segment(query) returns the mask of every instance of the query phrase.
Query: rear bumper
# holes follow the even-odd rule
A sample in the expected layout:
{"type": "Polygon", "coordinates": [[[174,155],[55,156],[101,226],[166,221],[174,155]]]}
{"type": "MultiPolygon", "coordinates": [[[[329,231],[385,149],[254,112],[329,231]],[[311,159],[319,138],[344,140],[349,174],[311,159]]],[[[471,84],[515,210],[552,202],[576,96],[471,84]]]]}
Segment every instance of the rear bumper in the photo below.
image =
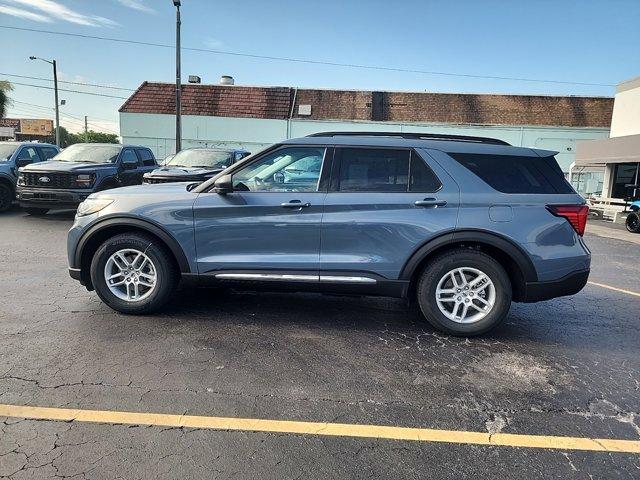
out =
{"type": "Polygon", "coordinates": [[[23,187],[18,187],[16,193],[16,197],[21,207],[57,209],[63,209],[72,208],[74,209],[92,193],[91,189],[83,190],[59,190],[23,187]]]}
{"type": "Polygon", "coordinates": [[[537,302],[554,298],[576,294],[583,289],[587,282],[590,273],[589,269],[581,271],[574,272],[565,276],[558,280],[543,282],[528,282],[525,286],[525,293],[524,297],[521,301],[527,303],[537,302]]]}

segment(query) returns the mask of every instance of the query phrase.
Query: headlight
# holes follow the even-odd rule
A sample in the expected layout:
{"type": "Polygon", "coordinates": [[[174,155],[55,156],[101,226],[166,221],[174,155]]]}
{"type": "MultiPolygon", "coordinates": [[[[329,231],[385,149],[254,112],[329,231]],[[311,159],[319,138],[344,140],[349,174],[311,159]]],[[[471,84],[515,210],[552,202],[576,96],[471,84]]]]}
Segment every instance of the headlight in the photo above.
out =
{"type": "Polygon", "coordinates": [[[17,180],[17,185],[21,186],[25,186],[26,184],[24,174],[20,173],[17,180]]]}
{"type": "Polygon", "coordinates": [[[81,174],[76,176],[76,186],[80,188],[88,188],[92,186],[95,181],[95,175],[93,174],[81,174]]]}
{"type": "Polygon", "coordinates": [[[77,211],[76,216],[80,217],[90,215],[98,212],[110,205],[114,201],[111,199],[93,199],[89,198],[81,203],[78,207],[77,211]]]}

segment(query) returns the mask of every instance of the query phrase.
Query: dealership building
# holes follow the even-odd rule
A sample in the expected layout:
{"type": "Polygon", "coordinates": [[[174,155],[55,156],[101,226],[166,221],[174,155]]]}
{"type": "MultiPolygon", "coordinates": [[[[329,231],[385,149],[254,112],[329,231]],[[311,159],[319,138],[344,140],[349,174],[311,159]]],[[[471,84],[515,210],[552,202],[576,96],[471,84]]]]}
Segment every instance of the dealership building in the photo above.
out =
{"type": "MultiPolygon", "coordinates": [[[[611,122],[610,138],[598,140],[579,142],[575,164],[571,170],[572,182],[581,184],[584,190],[599,198],[594,204],[600,203],[604,211],[613,213],[625,210],[625,199],[640,198],[640,190],[637,186],[640,182],[640,77],[619,83],[615,97],[611,122]]],[[[605,215],[615,219],[614,214],[605,215]]]]}
{"type": "MultiPolygon", "coordinates": [[[[566,174],[574,161],[578,141],[608,138],[614,99],[606,97],[466,94],[310,89],[290,87],[262,87],[189,84],[182,87],[183,148],[202,146],[241,147],[253,152],[278,141],[324,131],[380,131],[436,133],[495,137],[516,145],[559,151],[557,158],[566,174]]],[[[120,108],[120,132],[124,143],[141,144],[151,148],[159,159],[175,151],[175,84],[144,82],[120,108]]]]}

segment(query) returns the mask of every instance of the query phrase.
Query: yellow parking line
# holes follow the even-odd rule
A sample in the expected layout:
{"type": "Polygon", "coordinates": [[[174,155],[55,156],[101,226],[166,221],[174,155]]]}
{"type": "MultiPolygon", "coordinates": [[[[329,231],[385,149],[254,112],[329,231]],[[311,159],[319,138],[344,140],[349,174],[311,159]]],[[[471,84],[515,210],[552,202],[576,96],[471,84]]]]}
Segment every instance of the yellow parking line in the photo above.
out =
{"type": "Polygon", "coordinates": [[[86,422],[93,423],[147,425],[169,427],[180,427],[221,430],[260,432],[366,438],[385,440],[396,440],[518,447],[567,450],[578,450],[640,454],[640,441],[628,440],[497,433],[493,434],[481,432],[369,425],[258,419],[127,412],[37,407],[0,404],[0,416],[42,420],[86,422]]]}
{"type": "Polygon", "coordinates": [[[599,283],[590,281],[588,281],[588,284],[615,291],[619,292],[638,297],[640,297],[640,293],[622,289],[604,284],[599,283]]]}

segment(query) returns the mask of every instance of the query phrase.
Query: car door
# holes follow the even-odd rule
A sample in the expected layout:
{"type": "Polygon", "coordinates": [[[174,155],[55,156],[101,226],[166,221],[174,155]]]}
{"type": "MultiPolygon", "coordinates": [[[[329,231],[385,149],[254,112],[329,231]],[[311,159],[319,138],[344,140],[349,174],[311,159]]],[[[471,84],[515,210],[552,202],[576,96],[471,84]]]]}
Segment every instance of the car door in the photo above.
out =
{"type": "Polygon", "coordinates": [[[317,281],[320,249],[320,230],[324,198],[327,189],[320,187],[321,171],[314,172],[315,180],[307,177],[304,182],[286,181],[285,168],[309,163],[307,158],[316,157],[327,169],[327,149],[323,147],[293,146],[283,146],[266,153],[231,173],[233,192],[224,195],[211,192],[201,193],[196,200],[194,207],[196,250],[199,272],[228,275],[235,279],[260,279],[288,281],[317,281]]]}
{"type": "Polygon", "coordinates": [[[322,226],[320,265],[322,275],[332,272],[359,272],[365,281],[367,277],[391,279],[398,279],[403,266],[410,256],[422,245],[439,234],[455,229],[459,200],[459,189],[454,180],[432,159],[424,154],[425,158],[412,149],[385,148],[346,147],[336,148],[334,173],[332,177],[330,190],[326,197],[322,226]]]}
{"type": "Polygon", "coordinates": [[[140,183],[141,183],[145,173],[151,172],[157,168],[157,163],[153,154],[150,149],[144,148],[140,148],[136,150],[140,161],[139,171],[140,173],[140,183]]]}
{"type": "Polygon", "coordinates": [[[123,186],[141,184],[142,182],[142,174],[140,170],[140,161],[134,149],[132,148],[124,148],[121,153],[118,162],[120,171],[119,175],[121,184],[123,186]]]}

